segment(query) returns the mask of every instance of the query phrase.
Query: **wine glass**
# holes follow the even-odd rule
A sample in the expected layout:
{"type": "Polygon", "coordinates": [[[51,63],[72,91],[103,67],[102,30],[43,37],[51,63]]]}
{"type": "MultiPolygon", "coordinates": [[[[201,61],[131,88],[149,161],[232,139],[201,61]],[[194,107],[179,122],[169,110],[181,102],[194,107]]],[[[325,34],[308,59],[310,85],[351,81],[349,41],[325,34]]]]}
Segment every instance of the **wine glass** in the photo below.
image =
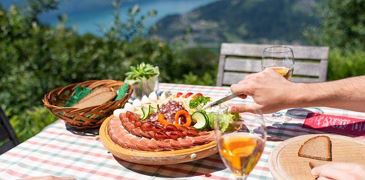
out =
{"type": "Polygon", "coordinates": [[[227,168],[229,168],[236,178],[242,180],[247,178],[247,177],[254,168],[259,160],[263,152],[265,146],[266,138],[266,129],[264,124],[264,120],[262,114],[244,113],[240,114],[239,119],[235,121],[227,121],[227,113],[219,113],[215,116],[217,117],[215,123],[214,123],[216,139],[218,146],[220,156],[224,163],[227,168]]]}
{"type": "MultiPolygon", "coordinates": [[[[274,46],[266,48],[263,51],[261,63],[262,67],[262,71],[263,70],[267,68],[271,68],[272,69],[281,75],[285,78],[289,80],[291,77],[293,73],[294,67],[294,54],[292,49],[288,47],[284,46],[274,46]]],[[[279,117],[283,115],[283,114],[279,112],[276,112],[271,115],[274,117],[279,117]]]]}

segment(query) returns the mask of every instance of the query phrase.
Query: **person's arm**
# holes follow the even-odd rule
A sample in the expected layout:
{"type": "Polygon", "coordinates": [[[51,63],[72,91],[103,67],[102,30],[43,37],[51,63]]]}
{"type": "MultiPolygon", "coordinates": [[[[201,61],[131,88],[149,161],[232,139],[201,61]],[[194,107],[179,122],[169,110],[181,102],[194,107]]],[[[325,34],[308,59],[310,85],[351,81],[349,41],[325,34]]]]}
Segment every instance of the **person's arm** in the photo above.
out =
{"type": "Polygon", "coordinates": [[[313,83],[309,84],[301,83],[294,83],[287,80],[273,70],[267,69],[262,72],[250,75],[237,84],[233,84],[231,87],[232,92],[244,98],[247,95],[252,96],[255,101],[255,104],[237,105],[231,106],[231,111],[236,112],[245,112],[243,111],[254,112],[261,111],[264,113],[268,113],[277,111],[281,109],[296,107],[323,106],[346,109],[365,112],[365,76],[350,78],[336,81],[320,83],[313,83]]]}
{"type": "Polygon", "coordinates": [[[304,92],[296,94],[293,98],[293,101],[297,101],[299,106],[305,107],[306,106],[322,106],[346,109],[365,112],[365,76],[360,76],[336,81],[320,83],[306,84],[298,84],[299,88],[304,90],[302,91],[304,92]]]}

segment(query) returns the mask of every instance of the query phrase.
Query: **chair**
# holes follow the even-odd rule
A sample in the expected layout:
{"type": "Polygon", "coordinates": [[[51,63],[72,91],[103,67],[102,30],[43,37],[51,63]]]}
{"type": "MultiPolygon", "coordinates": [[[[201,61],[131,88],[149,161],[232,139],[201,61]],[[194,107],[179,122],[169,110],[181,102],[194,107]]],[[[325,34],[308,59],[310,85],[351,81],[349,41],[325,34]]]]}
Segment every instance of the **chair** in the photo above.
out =
{"type": "Polygon", "coordinates": [[[17,138],[13,129],[10,124],[8,119],[5,115],[5,114],[2,108],[0,108],[0,154],[1,154],[11,149],[17,145],[19,144],[19,140],[17,138]]]}
{"type": "MultiPolygon", "coordinates": [[[[272,45],[243,44],[228,43],[223,43],[221,47],[217,81],[217,86],[227,86],[238,82],[243,79],[248,74],[261,71],[261,59],[264,48],[272,46],[272,45]]],[[[286,45],[293,49],[295,62],[293,76],[290,81],[299,82],[321,82],[326,81],[328,61],[329,47],[300,46],[286,45]]]]}

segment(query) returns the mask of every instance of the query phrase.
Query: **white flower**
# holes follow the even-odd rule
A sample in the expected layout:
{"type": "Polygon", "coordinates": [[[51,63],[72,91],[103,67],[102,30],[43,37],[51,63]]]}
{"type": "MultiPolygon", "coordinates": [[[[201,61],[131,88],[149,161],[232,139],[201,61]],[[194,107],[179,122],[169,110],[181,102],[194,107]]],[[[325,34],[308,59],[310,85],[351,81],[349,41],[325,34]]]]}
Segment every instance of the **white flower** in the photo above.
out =
{"type": "Polygon", "coordinates": [[[142,98],[141,102],[142,104],[146,104],[150,103],[151,99],[149,99],[145,94],[142,98]]]}
{"type": "Polygon", "coordinates": [[[127,111],[123,109],[117,109],[113,111],[113,115],[118,118],[120,117],[118,116],[122,113],[125,113],[127,111]]]}
{"type": "Polygon", "coordinates": [[[126,111],[130,111],[133,112],[134,110],[134,106],[130,103],[126,103],[124,106],[124,110],[126,111]]]}
{"type": "Polygon", "coordinates": [[[136,107],[141,107],[142,105],[141,101],[139,99],[135,99],[133,102],[133,106],[136,107]]]}
{"type": "Polygon", "coordinates": [[[155,102],[159,99],[158,98],[155,92],[151,92],[149,95],[149,100],[155,102]]]}

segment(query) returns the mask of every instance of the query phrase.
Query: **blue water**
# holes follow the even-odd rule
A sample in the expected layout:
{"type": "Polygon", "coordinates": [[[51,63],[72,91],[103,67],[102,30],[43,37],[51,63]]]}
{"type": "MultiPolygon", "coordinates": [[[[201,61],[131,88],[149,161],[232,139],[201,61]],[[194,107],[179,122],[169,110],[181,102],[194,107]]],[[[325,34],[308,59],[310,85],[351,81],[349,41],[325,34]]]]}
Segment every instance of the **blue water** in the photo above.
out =
{"type": "MultiPolygon", "coordinates": [[[[41,22],[49,24],[53,26],[57,24],[59,15],[67,15],[67,19],[66,26],[73,28],[81,34],[87,33],[91,33],[99,35],[101,34],[100,27],[107,29],[112,25],[114,11],[112,4],[113,0],[61,0],[61,2],[58,9],[41,15],[40,18],[41,22]]],[[[182,14],[190,11],[196,8],[210,3],[217,0],[124,0],[122,3],[120,13],[121,17],[125,20],[127,16],[128,9],[132,7],[136,4],[140,6],[142,15],[153,9],[158,11],[157,16],[147,19],[145,22],[146,27],[149,27],[167,15],[176,14],[182,14]]],[[[24,0],[1,0],[0,4],[7,8],[11,4],[15,3],[21,6],[24,6],[24,0]]]]}

